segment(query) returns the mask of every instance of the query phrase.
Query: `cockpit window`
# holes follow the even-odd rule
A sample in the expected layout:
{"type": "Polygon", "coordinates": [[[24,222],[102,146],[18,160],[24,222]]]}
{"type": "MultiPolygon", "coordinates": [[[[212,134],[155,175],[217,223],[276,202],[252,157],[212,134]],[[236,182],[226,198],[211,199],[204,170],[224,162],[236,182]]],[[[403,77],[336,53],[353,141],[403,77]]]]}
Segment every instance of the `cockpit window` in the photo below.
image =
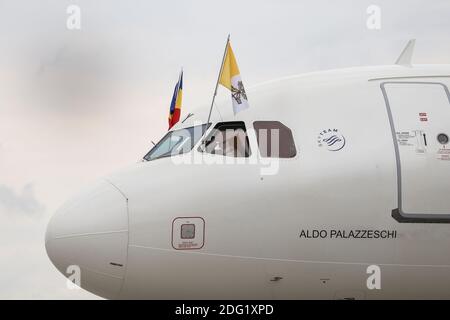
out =
{"type": "Polygon", "coordinates": [[[218,123],[198,149],[199,151],[213,154],[234,157],[249,157],[251,153],[248,139],[244,122],[226,122],[222,123],[218,123]]]}
{"type": "Polygon", "coordinates": [[[166,134],[144,157],[143,159],[147,161],[155,160],[156,159],[186,153],[191,151],[193,147],[199,140],[203,135],[207,128],[207,124],[202,124],[204,125],[195,126],[187,128],[171,131],[166,134]]]}
{"type": "Polygon", "coordinates": [[[256,121],[253,123],[257,139],[259,149],[261,157],[276,158],[291,158],[295,157],[297,153],[292,132],[287,126],[278,121],[256,121]]]}

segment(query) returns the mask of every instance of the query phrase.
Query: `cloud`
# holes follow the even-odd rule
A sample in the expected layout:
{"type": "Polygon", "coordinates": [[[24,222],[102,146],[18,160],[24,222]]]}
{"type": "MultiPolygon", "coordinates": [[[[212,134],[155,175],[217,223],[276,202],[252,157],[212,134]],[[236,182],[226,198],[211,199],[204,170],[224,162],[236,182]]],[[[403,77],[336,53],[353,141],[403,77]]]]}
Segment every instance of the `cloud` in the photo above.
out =
{"type": "Polygon", "coordinates": [[[44,207],[36,198],[34,192],[34,186],[30,184],[25,185],[20,193],[16,193],[13,189],[8,187],[4,185],[0,185],[0,208],[5,210],[5,212],[12,214],[17,214],[29,216],[34,216],[39,214],[44,211],[44,207]]]}

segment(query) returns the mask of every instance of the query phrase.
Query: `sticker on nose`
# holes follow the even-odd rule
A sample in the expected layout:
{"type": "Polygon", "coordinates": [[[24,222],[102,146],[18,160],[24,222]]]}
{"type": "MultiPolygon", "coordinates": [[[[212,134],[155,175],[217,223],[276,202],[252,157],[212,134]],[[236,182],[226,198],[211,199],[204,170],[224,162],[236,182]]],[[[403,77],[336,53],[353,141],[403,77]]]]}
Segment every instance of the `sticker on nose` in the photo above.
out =
{"type": "Polygon", "coordinates": [[[173,220],[172,225],[172,245],[174,249],[179,250],[201,249],[204,245],[205,233],[205,222],[203,218],[199,217],[178,217],[173,220]]]}

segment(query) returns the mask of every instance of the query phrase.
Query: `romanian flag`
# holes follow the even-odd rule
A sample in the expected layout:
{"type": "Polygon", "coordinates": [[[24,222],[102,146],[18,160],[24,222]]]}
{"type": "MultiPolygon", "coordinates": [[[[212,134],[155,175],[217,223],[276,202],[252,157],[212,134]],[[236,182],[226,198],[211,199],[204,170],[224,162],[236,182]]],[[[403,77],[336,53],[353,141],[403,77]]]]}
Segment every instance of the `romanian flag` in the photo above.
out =
{"type": "Polygon", "coordinates": [[[232,98],[234,115],[241,111],[245,109],[249,108],[247,97],[236,60],[229,41],[228,40],[226,51],[226,55],[223,64],[219,81],[219,83],[230,90],[232,98]]]}
{"type": "Polygon", "coordinates": [[[169,130],[179,121],[181,112],[182,98],[183,76],[183,71],[181,71],[177,84],[175,85],[173,97],[172,98],[168,120],[169,124],[169,130]]]}

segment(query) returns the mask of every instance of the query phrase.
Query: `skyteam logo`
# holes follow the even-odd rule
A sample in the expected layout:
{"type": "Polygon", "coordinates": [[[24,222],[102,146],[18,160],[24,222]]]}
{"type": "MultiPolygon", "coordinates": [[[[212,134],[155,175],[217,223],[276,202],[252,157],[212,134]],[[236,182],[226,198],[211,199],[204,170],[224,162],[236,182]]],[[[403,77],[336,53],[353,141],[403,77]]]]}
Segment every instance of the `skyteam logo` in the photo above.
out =
{"type": "Polygon", "coordinates": [[[340,133],[338,129],[326,129],[319,133],[318,138],[318,146],[327,148],[327,150],[332,151],[338,151],[344,148],[344,147],[346,143],[345,137],[340,133]]]}

